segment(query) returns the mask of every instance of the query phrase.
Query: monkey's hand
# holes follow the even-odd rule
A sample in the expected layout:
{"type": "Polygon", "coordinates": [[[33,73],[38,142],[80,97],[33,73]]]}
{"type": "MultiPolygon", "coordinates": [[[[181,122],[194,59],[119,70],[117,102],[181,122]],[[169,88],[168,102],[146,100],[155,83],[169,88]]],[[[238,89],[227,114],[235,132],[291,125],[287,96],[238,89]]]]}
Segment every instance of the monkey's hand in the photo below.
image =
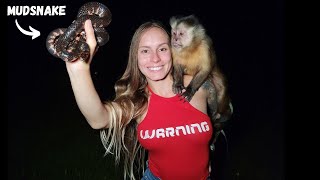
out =
{"type": "Polygon", "coordinates": [[[196,91],[196,90],[193,89],[189,86],[188,86],[185,91],[185,93],[184,91],[181,95],[186,101],[190,102],[196,91]]]}
{"type": "Polygon", "coordinates": [[[181,94],[182,92],[185,88],[182,84],[174,83],[172,87],[173,88],[173,92],[176,94],[181,94]]]}

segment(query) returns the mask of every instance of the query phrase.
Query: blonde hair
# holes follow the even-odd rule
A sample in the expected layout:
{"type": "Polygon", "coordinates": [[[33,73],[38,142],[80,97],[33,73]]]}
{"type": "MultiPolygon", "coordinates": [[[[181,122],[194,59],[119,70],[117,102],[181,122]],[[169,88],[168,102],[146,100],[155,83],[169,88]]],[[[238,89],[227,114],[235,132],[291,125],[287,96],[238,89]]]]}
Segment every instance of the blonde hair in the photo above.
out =
{"type": "Polygon", "coordinates": [[[146,91],[147,81],[145,76],[140,71],[138,67],[138,50],[141,37],[148,29],[155,27],[161,29],[168,34],[168,41],[170,41],[169,33],[161,23],[152,21],[153,22],[147,22],[141,25],[135,32],[131,41],[127,66],[125,71],[121,78],[115,83],[115,88],[116,96],[114,100],[104,102],[110,113],[110,121],[108,129],[102,129],[100,133],[101,140],[106,150],[106,154],[111,153],[115,155],[116,164],[120,163],[120,157],[124,156],[124,179],[136,179],[135,175],[144,172],[145,156],[145,150],[143,149],[138,141],[137,130],[137,119],[141,118],[143,114],[147,111],[148,95],[146,91]]]}

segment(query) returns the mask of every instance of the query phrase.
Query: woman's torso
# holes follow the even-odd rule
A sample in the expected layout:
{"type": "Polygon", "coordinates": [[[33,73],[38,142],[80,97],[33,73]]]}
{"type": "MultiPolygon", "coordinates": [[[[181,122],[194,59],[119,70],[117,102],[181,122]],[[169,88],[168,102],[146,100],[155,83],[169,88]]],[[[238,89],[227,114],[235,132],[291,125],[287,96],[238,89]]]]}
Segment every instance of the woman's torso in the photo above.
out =
{"type": "Polygon", "coordinates": [[[143,119],[138,126],[138,137],[141,144],[149,153],[149,168],[154,174],[162,179],[180,179],[180,178],[193,180],[196,179],[205,179],[208,175],[209,147],[209,141],[212,135],[212,126],[209,118],[206,114],[206,100],[207,94],[205,90],[200,88],[193,97],[190,103],[182,100],[180,96],[166,97],[162,97],[154,93],[150,90],[151,95],[149,99],[149,104],[148,111],[143,119]]]}

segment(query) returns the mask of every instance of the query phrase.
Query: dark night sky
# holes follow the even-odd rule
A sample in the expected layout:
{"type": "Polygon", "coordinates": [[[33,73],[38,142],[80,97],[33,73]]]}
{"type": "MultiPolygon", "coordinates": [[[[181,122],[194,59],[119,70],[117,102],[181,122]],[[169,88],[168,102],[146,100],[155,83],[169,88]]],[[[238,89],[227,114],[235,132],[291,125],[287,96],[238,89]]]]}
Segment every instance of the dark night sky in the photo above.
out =
{"type": "MultiPolygon", "coordinates": [[[[96,87],[102,99],[111,98],[113,94],[113,84],[122,74],[126,65],[129,43],[135,29],[142,23],[149,20],[159,20],[168,26],[170,16],[196,14],[214,41],[219,65],[227,77],[230,93],[234,108],[234,115],[227,129],[230,152],[230,173],[239,174],[239,179],[246,180],[250,179],[259,180],[269,179],[277,180],[284,179],[284,37],[283,31],[284,19],[283,15],[284,5],[281,0],[243,0],[207,1],[199,0],[190,2],[186,1],[170,0],[155,1],[139,0],[130,1],[110,0],[101,2],[108,6],[113,16],[112,22],[107,29],[110,35],[110,41],[104,46],[99,48],[92,64],[92,73],[96,87]]],[[[18,179],[22,177],[36,177],[37,172],[39,177],[44,174],[59,174],[58,167],[64,169],[80,168],[93,163],[84,156],[88,151],[97,151],[102,154],[103,150],[99,138],[99,133],[91,129],[79,111],[73,95],[64,62],[50,55],[46,49],[45,42],[48,33],[54,29],[69,26],[75,17],[79,7],[86,1],[81,0],[74,2],[59,0],[52,1],[46,0],[34,0],[24,1],[12,0],[7,2],[7,6],[38,5],[66,5],[66,16],[8,16],[7,37],[8,101],[8,155],[9,175],[18,179]],[[16,18],[21,27],[27,30],[29,25],[41,32],[41,36],[33,40],[19,31],[14,23],[16,18]],[[52,166],[45,167],[40,163],[44,161],[52,166]],[[71,163],[75,157],[78,163],[71,163]],[[81,151],[85,145],[87,149],[81,151]]],[[[103,159],[99,153],[95,158],[103,159]]]]}

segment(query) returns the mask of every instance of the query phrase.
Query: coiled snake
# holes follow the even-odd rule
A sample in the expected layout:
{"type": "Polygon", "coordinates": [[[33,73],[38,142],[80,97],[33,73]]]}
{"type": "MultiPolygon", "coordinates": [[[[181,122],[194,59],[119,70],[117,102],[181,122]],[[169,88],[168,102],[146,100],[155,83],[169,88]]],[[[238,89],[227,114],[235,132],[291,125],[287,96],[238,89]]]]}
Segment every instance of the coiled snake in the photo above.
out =
{"type": "Polygon", "coordinates": [[[51,31],[47,37],[46,42],[46,46],[48,51],[54,56],[60,58],[65,61],[71,62],[79,59],[87,62],[90,52],[89,46],[86,42],[86,38],[84,30],[84,22],[88,19],[90,19],[93,27],[97,42],[98,46],[97,47],[105,45],[109,40],[109,35],[104,28],[107,27],[111,21],[112,16],[110,10],[104,5],[98,2],[89,2],[80,7],[78,12],[77,17],[68,28],[59,28],[51,31]]]}

